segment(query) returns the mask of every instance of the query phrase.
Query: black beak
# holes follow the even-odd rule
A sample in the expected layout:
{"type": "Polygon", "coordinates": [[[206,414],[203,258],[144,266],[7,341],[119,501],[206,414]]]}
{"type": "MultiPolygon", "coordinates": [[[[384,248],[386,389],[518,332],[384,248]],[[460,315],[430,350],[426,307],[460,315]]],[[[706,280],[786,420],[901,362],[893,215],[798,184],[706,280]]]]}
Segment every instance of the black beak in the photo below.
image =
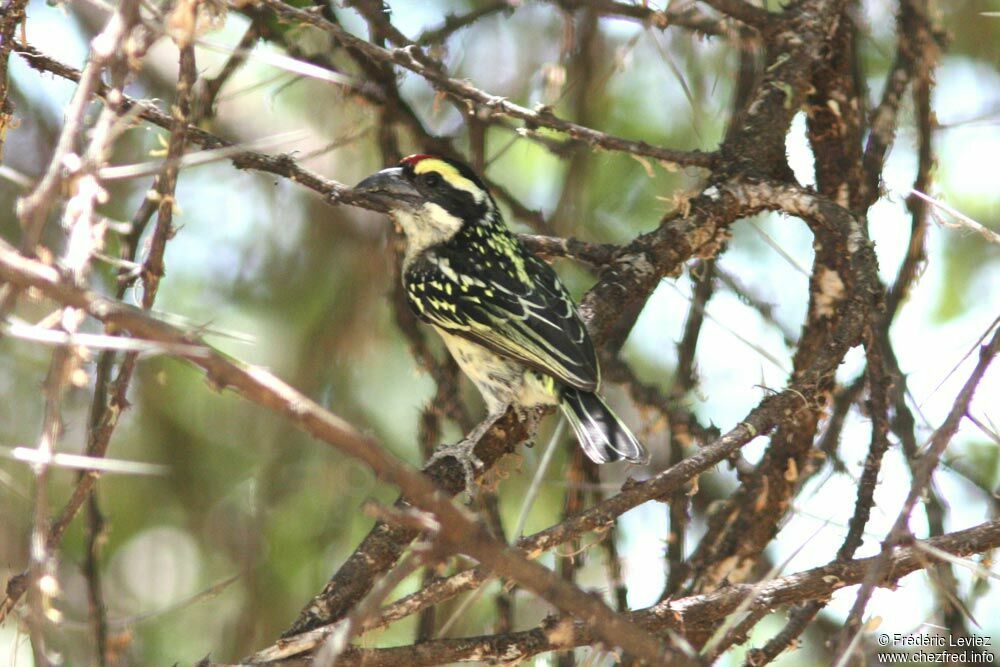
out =
{"type": "Polygon", "coordinates": [[[401,167],[390,167],[382,170],[364,179],[354,187],[355,191],[372,196],[378,199],[386,199],[398,206],[398,202],[415,203],[420,200],[420,194],[410,183],[404,175],[401,167]]]}

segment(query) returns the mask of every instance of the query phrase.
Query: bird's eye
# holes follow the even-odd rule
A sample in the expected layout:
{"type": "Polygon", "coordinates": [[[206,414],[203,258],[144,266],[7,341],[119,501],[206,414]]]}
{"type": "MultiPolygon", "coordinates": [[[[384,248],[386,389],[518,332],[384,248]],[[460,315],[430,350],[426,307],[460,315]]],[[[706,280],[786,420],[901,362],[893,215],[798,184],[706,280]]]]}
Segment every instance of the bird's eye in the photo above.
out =
{"type": "Polygon", "coordinates": [[[422,178],[424,184],[429,187],[434,188],[438,186],[442,183],[442,179],[441,175],[435,172],[427,172],[422,178]]]}

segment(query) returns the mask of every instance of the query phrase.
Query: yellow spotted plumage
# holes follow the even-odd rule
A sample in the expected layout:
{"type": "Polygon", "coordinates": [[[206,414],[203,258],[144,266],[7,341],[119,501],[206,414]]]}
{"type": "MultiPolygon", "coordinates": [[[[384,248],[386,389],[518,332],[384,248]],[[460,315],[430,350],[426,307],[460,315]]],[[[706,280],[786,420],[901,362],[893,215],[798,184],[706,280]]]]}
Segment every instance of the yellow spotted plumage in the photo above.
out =
{"type": "Polygon", "coordinates": [[[406,296],[415,314],[438,331],[447,348],[484,397],[490,416],[459,445],[442,452],[467,460],[477,439],[512,404],[525,408],[547,404],[560,405],[588,456],[598,464],[621,459],[641,463],[649,459],[642,445],[596,393],[601,382],[596,352],[572,300],[551,267],[530,253],[507,227],[492,197],[472,170],[457,161],[417,154],[364,180],[356,188],[386,200],[394,220],[403,228],[407,243],[402,272],[406,296]]]}

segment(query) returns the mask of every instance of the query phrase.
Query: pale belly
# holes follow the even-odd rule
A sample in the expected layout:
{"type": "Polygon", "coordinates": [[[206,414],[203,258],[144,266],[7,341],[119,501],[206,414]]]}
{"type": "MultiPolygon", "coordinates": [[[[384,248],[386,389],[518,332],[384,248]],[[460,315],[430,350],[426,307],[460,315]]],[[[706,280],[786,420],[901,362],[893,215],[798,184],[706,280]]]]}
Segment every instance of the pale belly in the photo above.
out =
{"type": "Polygon", "coordinates": [[[511,403],[526,407],[558,404],[555,383],[551,377],[537,372],[521,363],[499,355],[488,349],[465,339],[434,327],[459,366],[481,393],[491,415],[501,412],[511,403]]]}

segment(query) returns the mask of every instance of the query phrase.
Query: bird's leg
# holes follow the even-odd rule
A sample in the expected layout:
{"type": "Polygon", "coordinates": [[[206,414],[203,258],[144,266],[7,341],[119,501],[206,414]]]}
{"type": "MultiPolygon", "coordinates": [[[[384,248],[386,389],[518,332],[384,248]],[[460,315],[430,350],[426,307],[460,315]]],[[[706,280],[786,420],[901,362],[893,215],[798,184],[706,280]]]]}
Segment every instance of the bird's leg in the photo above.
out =
{"type": "Polygon", "coordinates": [[[439,446],[427,462],[425,467],[444,457],[454,457],[463,467],[466,480],[466,489],[470,495],[474,495],[475,483],[475,469],[483,467],[483,462],[475,456],[474,449],[477,443],[506,412],[506,405],[503,410],[490,414],[467,434],[465,438],[456,444],[439,446]]]}
{"type": "Polygon", "coordinates": [[[537,434],[538,427],[542,417],[541,409],[537,406],[527,407],[519,405],[515,405],[516,413],[520,422],[524,423],[529,442],[528,447],[533,446],[534,439],[537,434]]]}

